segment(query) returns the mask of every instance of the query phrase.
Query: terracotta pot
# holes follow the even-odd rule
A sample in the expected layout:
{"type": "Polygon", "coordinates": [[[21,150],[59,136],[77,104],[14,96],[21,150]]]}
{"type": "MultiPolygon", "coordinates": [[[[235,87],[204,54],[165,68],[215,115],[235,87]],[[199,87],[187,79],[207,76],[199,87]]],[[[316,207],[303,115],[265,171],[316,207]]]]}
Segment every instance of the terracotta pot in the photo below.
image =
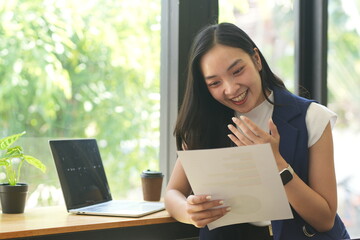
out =
{"type": "Polygon", "coordinates": [[[23,213],[24,211],[28,189],[28,185],[24,183],[18,183],[17,185],[13,186],[6,183],[4,184],[0,184],[0,196],[2,208],[2,212],[5,213],[23,213]]]}

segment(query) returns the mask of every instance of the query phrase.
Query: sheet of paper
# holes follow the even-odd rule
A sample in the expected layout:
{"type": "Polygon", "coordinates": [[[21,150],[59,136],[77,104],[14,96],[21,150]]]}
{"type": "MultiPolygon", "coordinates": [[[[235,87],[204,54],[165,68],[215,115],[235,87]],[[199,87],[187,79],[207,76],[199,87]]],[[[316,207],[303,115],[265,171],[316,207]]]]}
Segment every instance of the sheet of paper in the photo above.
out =
{"type": "Polygon", "coordinates": [[[224,206],[231,206],[231,211],[221,218],[207,225],[210,230],[222,226],[239,223],[286,219],[293,218],[293,216],[279,174],[270,144],[260,144],[256,145],[226,148],[205,150],[196,150],[178,151],[178,156],[183,166],[191,186],[194,194],[204,194],[211,195],[213,199],[220,199],[224,200],[224,206]]]}

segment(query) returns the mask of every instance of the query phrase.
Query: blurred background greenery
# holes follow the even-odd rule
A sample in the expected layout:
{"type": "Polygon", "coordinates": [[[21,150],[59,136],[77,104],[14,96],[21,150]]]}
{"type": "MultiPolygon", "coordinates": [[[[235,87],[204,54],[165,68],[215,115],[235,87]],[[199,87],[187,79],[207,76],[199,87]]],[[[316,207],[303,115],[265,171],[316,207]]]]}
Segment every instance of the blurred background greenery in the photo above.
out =
{"type": "MultiPolygon", "coordinates": [[[[116,198],[123,198],[133,189],[139,188],[140,183],[139,176],[142,170],[159,168],[159,127],[160,105],[160,1],[78,0],[16,0],[0,2],[0,128],[1,137],[27,130],[24,140],[24,150],[43,160],[48,168],[47,175],[25,167],[22,181],[31,183],[32,205],[47,205],[62,201],[57,175],[48,145],[48,140],[58,138],[96,138],[98,142],[109,178],[109,183],[116,198]]],[[[4,180],[4,175],[0,175],[0,179],[4,180]]]]}

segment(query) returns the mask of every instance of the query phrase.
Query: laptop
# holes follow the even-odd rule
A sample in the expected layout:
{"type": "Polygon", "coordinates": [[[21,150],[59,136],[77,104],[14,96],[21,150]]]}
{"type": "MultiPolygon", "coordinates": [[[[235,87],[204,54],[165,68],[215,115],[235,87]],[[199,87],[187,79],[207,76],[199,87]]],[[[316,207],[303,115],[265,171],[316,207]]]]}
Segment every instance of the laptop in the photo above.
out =
{"type": "Polygon", "coordinates": [[[96,139],[64,139],[60,140],[50,140],[49,144],[56,167],[68,213],[91,215],[115,216],[126,217],[141,217],[165,209],[163,202],[132,201],[120,200],[113,200],[110,190],[100,154],[96,139]]]}

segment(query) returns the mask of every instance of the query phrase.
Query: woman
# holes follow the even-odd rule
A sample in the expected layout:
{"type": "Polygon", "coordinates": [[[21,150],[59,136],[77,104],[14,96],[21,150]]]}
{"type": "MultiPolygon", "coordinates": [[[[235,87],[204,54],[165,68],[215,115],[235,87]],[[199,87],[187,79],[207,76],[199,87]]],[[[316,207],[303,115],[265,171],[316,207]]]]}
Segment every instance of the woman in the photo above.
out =
{"type": "MultiPolygon", "coordinates": [[[[283,181],[286,194],[293,211],[294,219],[271,222],[274,239],[296,240],[311,237],[315,239],[339,239],[350,238],[337,212],[337,199],[331,128],[337,116],[325,107],[312,101],[295,96],[288,91],[281,80],[272,72],[260,51],[247,34],[233,24],[224,23],[206,27],[195,38],[190,53],[188,78],[184,100],[179,113],[174,133],[176,137],[178,149],[186,150],[215,148],[270,143],[272,147],[279,172],[287,172],[287,178],[283,181]]],[[[166,208],[173,217],[182,222],[192,224],[200,228],[200,239],[273,239],[266,222],[230,225],[209,231],[206,225],[225,215],[231,208],[222,205],[223,201],[207,195],[193,195],[181,163],[177,161],[167,187],[165,198],[166,208]]]]}

